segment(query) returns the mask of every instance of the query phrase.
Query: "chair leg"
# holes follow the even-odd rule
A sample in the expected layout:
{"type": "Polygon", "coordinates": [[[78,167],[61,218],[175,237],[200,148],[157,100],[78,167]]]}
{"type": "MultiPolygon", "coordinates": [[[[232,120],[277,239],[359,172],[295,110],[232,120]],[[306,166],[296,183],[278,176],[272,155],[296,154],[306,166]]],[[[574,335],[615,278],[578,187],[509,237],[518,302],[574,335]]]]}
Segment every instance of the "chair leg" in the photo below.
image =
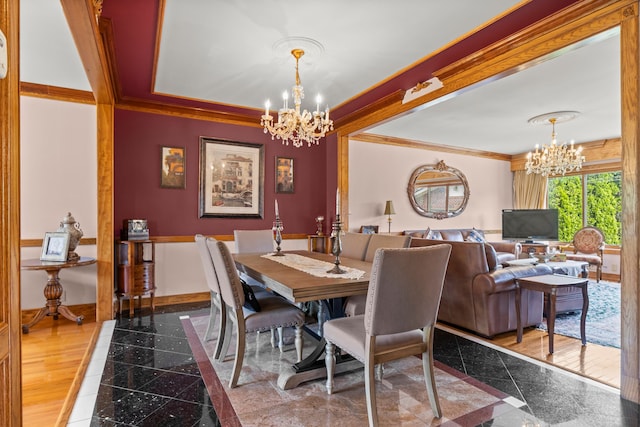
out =
{"type": "Polygon", "coordinates": [[[380,381],[383,379],[384,368],[382,363],[376,365],[376,372],[377,380],[380,381]]]}
{"type": "Polygon", "coordinates": [[[295,327],[295,346],[297,358],[297,362],[301,362],[302,358],[303,347],[302,326],[303,325],[300,325],[295,327]]]}
{"type": "Polygon", "coordinates": [[[433,365],[433,341],[434,329],[432,325],[430,328],[425,328],[424,333],[429,341],[428,350],[422,354],[423,369],[424,373],[428,397],[433,413],[436,418],[441,418],[442,414],[435,379],[433,365]]]}
{"type": "Polygon", "coordinates": [[[365,386],[369,424],[371,427],[379,425],[378,424],[376,395],[375,380],[375,366],[372,355],[368,355],[365,364],[365,386]]]}
{"type": "Polygon", "coordinates": [[[277,328],[278,336],[278,347],[281,353],[283,352],[284,343],[283,340],[283,327],[279,327],[277,328]]]}
{"type": "Polygon", "coordinates": [[[326,389],[328,394],[332,394],[333,386],[333,379],[335,368],[336,361],[334,351],[335,353],[335,346],[330,342],[326,340],[325,355],[325,363],[327,375],[326,389]]]}
{"type": "MultiPolygon", "coordinates": [[[[213,334],[216,316],[218,311],[215,302],[214,304],[215,295],[213,291],[211,291],[211,299],[210,316],[208,325],[205,333],[204,340],[209,342],[212,338],[212,334],[213,334]]],[[[220,337],[220,335],[217,336],[220,337]]]]}
{"type": "Polygon", "coordinates": [[[219,336],[214,356],[217,361],[223,361],[227,354],[229,345],[232,338],[232,327],[234,322],[232,320],[229,316],[231,316],[231,311],[224,303],[221,307],[221,313],[220,317],[221,319],[219,336]]]}
{"type": "MultiPolygon", "coordinates": [[[[240,373],[242,368],[245,350],[246,342],[246,332],[245,328],[244,321],[238,319],[238,321],[234,322],[236,326],[236,346],[234,362],[233,373],[229,383],[229,388],[233,388],[236,387],[240,373]]],[[[240,316],[242,316],[242,309],[240,309],[240,316]]]]}
{"type": "Polygon", "coordinates": [[[270,341],[272,348],[274,348],[276,347],[275,336],[275,329],[272,328],[270,331],[270,341]]]}

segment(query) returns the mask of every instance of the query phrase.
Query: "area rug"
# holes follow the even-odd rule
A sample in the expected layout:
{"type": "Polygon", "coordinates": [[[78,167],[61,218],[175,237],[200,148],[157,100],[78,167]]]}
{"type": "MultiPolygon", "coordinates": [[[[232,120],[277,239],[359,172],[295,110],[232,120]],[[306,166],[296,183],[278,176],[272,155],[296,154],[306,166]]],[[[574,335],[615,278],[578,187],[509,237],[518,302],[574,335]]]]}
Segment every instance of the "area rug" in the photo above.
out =
{"type": "MultiPolygon", "coordinates": [[[[611,282],[600,282],[590,281],[588,286],[589,300],[589,307],[586,322],[586,334],[587,342],[612,347],[620,348],[620,341],[621,333],[620,326],[621,322],[620,311],[620,284],[611,282]]],[[[559,314],[556,316],[554,333],[580,339],[580,312],[559,314]]],[[[546,318],[539,328],[547,331],[546,318]]]]}
{"type": "MultiPolygon", "coordinates": [[[[327,395],[324,380],[308,381],[291,390],[281,390],[277,385],[277,378],[282,367],[291,365],[295,356],[294,346],[289,346],[283,353],[271,347],[269,333],[248,335],[245,360],[237,388],[229,389],[228,382],[232,371],[233,361],[231,356],[222,362],[212,361],[212,355],[216,341],[201,341],[209,318],[205,316],[182,320],[193,354],[206,354],[205,366],[200,366],[205,384],[214,381],[218,386],[207,385],[207,389],[228,396],[227,408],[221,408],[222,412],[232,412],[237,421],[227,425],[258,426],[326,426],[330,425],[351,426],[367,426],[367,419],[363,371],[359,370],[336,376],[333,395],[327,395]]],[[[377,382],[378,411],[381,425],[462,426],[473,426],[486,422],[500,414],[520,423],[528,416],[521,407],[524,403],[473,379],[445,365],[436,362],[436,379],[444,416],[440,419],[434,419],[427,397],[420,358],[410,357],[403,360],[385,364],[384,380],[377,382]]],[[[304,355],[309,354],[316,344],[306,334],[304,355]]],[[[216,402],[220,396],[210,396],[217,410],[216,402]]]]}

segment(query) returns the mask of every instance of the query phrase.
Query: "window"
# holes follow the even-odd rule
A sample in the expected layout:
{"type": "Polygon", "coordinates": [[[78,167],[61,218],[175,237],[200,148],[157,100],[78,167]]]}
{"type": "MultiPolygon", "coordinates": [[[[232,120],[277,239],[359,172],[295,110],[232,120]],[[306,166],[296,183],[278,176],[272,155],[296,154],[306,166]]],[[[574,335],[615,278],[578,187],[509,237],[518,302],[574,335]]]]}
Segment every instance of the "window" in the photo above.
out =
{"type": "Polygon", "coordinates": [[[570,242],[576,231],[587,225],[597,227],[603,231],[606,244],[617,245],[621,244],[621,171],[616,171],[548,178],[548,206],[559,210],[559,240],[570,242]]]}

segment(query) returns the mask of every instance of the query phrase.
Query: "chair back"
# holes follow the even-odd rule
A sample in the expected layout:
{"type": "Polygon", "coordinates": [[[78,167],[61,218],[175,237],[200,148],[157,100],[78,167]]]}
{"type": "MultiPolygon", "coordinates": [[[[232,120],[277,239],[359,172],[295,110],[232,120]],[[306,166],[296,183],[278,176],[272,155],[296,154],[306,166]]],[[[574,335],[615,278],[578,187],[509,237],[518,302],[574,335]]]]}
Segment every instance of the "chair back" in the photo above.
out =
{"type": "Polygon", "coordinates": [[[573,239],[573,245],[576,252],[587,254],[596,254],[600,255],[600,252],[604,243],[604,236],[601,230],[596,227],[589,226],[581,229],[576,232],[573,239]]]}
{"type": "Polygon", "coordinates": [[[411,236],[407,235],[388,235],[372,234],[368,244],[364,260],[368,262],[372,262],[374,258],[376,250],[380,248],[405,248],[409,247],[411,240],[411,236]]]}
{"type": "Polygon", "coordinates": [[[264,230],[234,230],[234,237],[236,248],[236,253],[268,253],[274,251],[274,243],[273,232],[269,228],[264,230]]]}
{"type": "Polygon", "coordinates": [[[433,246],[414,248],[391,249],[385,248],[378,249],[374,258],[365,311],[365,330],[370,336],[393,334],[432,326],[436,321],[445,275],[451,250],[451,245],[444,243],[433,246]]]}
{"type": "Polygon", "coordinates": [[[206,243],[207,239],[215,240],[216,239],[206,237],[200,234],[195,234],[195,242],[198,249],[199,254],[201,258],[207,284],[211,291],[215,292],[216,294],[220,294],[220,289],[217,277],[215,271],[212,259],[206,243]]]}
{"type": "Polygon", "coordinates": [[[234,310],[241,309],[244,303],[244,295],[241,282],[237,272],[233,258],[228,248],[224,242],[207,239],[206,243],[212,259],[220,287],[220,293],[223,300],[230,308],[234,310]]]}
{"type": "Polygon", "coordinates": [[[372,235],[359,233],[348,232],[341,236],[342,248],[341,256],[343,257],[360,260],[364,260],[369,242],[372,235]]]}

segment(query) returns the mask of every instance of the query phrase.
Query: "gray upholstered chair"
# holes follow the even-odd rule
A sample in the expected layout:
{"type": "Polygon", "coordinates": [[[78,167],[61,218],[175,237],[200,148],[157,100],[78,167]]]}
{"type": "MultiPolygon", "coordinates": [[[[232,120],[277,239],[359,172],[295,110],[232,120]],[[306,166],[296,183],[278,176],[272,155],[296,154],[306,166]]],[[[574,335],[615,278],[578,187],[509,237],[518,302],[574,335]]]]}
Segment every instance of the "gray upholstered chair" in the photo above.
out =
{"type": "MultiPolygon", "coordinates": [[[[411,237],[407,235],[388,235],[372,234],[366,249],[363,260],[370,262],[372,262],[377,249],[382,248],[405,248],[409,247],[411,241],[411,237]]],[[[350,316],[364,314],[364,309],[366,301],[366,294],[364,295],[357,295],[348,297],[345,301],[344,307],[345,315],[350,316]]]]}
{"type": "Polygon", "coordinates": [[[268,229],[264,229],[262,230],[234,230],[234,237],[237,253],[269,253],[274,251],[274,239],[272,230],[268,229]]]}
{"type": "Polygon", "coordinates": [[[341,257],[351,258],[352,259],[363,260],[370,240],[372,235],[359,233],[348,232],[341,236],[342,248],[341,257]]]}
{"type": "Polygon", "coordinates": [[[601,279],[605,243],[604,240],[604,235],[601,230],[596,227],[588,226],[577,231],[574,235],[572,244],[574,249],[574,254],[569,253],[565,254],[568,260],[580,261],[587,262],[591,265],[596,266],[596,278],[598,283],[601,279]]]}
{"type": "Polygon", "coordinates": [[[274,295],[260,299],[261,311],[256,312],[243,309],[244,295],[239,277],[231,253],[224,243],[211,239],[206,242],[213,261],[220,286],[222,301],[226,304],[229,316],[222,349],[217,360],[222,361],[226,356],[232,333],[229,326],[233,324],[236,337],[235,353],[233,373],[230,379],[229,388],[236,387],[243,363],[246,344],[246,333],[264,331],[276,328],[287,327],[295,327],[295,346],[298,363],[302,358],[302,350],[303,346],[302,329],[305,322],[305,316],[302,311],[281,297],[274,295]]]}
{"type": "Polygon", "coordinates": [[[324,323],[324,336],[326,343],[327,390],[330,395],[333,391],[333,377],[335,369],[335,346],[350,354],[365,365],[365,386],[369,423],[372,427],[378,424],[374,371],[375,365],[414,355],[421,354],[428,397],[434,416],[438,418],[442,417],[433,370],[433,338],[438,309],[451,247],[448,243],[423,248],[379,249],[376,253],[373,264],[366,307],[364,315],[334,319],[324,323]]]}
{"type": "Polygon", "coordinates": [[[216,275],[212,259],[206,244],[206,237],[200,234],[195,234],[195,242],[201,259],[205,274],[206,281],[210,291],[210,317],[204,339],[207,341],[211,340],[214,329],[217,312],[220,311],[220,322],[218,330],[218,340],[214,355],[217,359],[222,347],[223,336],[226,326],[226,321],[227,315],[225,306],[221,301],[219,284],[216,275]]]}

